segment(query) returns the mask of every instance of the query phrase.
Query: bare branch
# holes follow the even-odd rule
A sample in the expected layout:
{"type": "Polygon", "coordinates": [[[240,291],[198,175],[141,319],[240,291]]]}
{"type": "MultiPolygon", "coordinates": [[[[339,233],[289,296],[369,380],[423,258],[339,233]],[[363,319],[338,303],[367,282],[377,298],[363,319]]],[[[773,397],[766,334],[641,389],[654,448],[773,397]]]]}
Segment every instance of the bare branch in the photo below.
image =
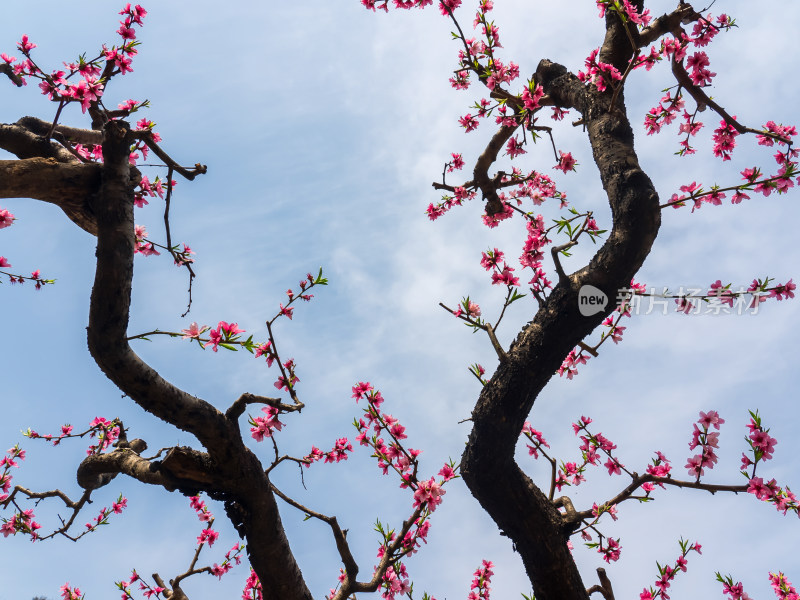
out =
{"type": "MultiPolygon", "coordinates": [[[[639,499],[632,494],[645,483],[650,482],[678,487],[695,489],[707,491],[712,494],[719,492],[747,493],[748,485],[731,485],[709,484],[693,481],[685,481],[672,479],[672,477],[662,478],[649,474],[638,475],[634,471],[631,483],[613,498],[603,503],[608,506],[613,506],[629,499],[639,499]]],[[[587,510],[576,513],[579,519],[584,519],[593,517],[592,510],[587,510]]]]}
{"type": "Polygon", "coordinates": [[[341,530],[336,517],[329,517],[308,508],[289,497],[282,492],[272,483],[271,488],[273,492],[286,502],[307,515],[327,523],[331,528],[337,548],[345,568],[345,572],[349,580],[355,583],[359,568],[353,557],[346,539],[346,533],[341,530]]]}
{"type": "Polygon", "coordinates": [[[196,176],[207,172],[207,167],[198,163],[191,169],[183,167],[168,155],[154,140],[152,132],[148,131],[142,131],[140,132],[134,132],[134,136],[143,140],[146,144],[168,167],[181,175],[188,180],[193,180],[196,176]]]}
{"type": "Polygon", "coordinates": [[[261,404],[270,406],[277,409],[282,412],[291,412],[300,411],[305,405],[301,403],[299,404],[286,404],[281,402],[280,399],[260,396],[249,393],[243,393],[227,410],[225,415],[228,420],[235,422],[244,413],[247,405],[254,404],[261,404]]]}

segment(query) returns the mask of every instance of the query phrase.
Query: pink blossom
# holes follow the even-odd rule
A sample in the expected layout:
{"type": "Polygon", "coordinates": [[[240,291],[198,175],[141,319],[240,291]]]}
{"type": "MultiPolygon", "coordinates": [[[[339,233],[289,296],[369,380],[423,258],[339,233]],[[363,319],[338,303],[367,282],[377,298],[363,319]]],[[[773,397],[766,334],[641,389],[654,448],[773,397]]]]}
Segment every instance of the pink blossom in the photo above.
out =
{"type": "Polygon", "coordinates": [[[609,475],[615,474],[618,475],[622,473],[620,468],[622,465],[615,459],[608,459],[604,465],[607,469],[609,475]]]}
{"type": "Polygon", "coordinates": [[[487,272],[497,267],[500,262],[504,258],[504,253],[496,248],[487,252],[482,252],[482,257],[480,263],[487,272]]]}
{"type": "Polygon", "coordinates": [[[21,42],[17,44],[18,49],[22,52],[27,55],[33,48],[37,47],[37,45],[33,43],[29,42],[28,35],[22,35],[21,42]]]}
{"type": "Polygon", "coordinates": [[[353,393],[351,397],[356,399],[357,401],[366,396],[368,392],[372,391],[374,388],[370,383],[366,382],[360,382],[351,388],[353,393]]]}
{"type": "Polygon", "coordinates": [[[0,209],[0,229],[8,227],[12,224],[15,219],[14,215],[5,209],[0,209]]]}
{"type": "Polygon", "coordinates": [[[773,493],[769,486],[764,484],[762,477],[753,477],[749,481],[747,492],[755,495],[759,500],[767,500],[772,497],[773,493]]]}
{"type": "Polygon", "coordinates": [[[220,331],[219,325],[217,328],[209,331],[209,341],[204,344],[204,348],[212,345],[212,350],[217,353],[219,344],[223,341],[222,335],[220,331]]]}
{"type": "Polygon", "coordinates": [[[219,536],[219,533],[209,528],[202,530],[200,535],[197,539],[199,544],[208,543],[209,546],[212,546],[219,536]]]}
{"type": "Polygon", "coordinates": [[[506,148],[506,154],[512,159],[519,155],[527,153],[527,152],[516,136],[509,139],[506,148]]]}
{"type": "Polygon", "coordinates": [[[701,412],[699,413],[700,419],[697,421],[706,428],[712,426],[718,430],[720,429],[720,425],[725,423],[725,420],[720,417],[717,411],[712,410],[707,413],[701,412]]]}
{"type": "Polygon", "coordinates": [[[461,5],[462,0],[441,0],[439,6],[440,11],[445,17],[461,5]]]}
{"type": "Polygon", "coordinates": [[[219,321],[218,327],[226,334],[226,337],[230,337],[240,333],[244,333],[244,330],[239,329],[237,323],[228,323],[223,321],[219,321]]]}
{"type": "Polygon", "coordinates": [[[279,417],[280,413],[278,409],[270,406],[262,408],[266,416],[264,417],[256,417],[249,420],[251,435],[257,442],[261,442],[267,437],[271,437],[274,430],[280,431],[283,427],[283,423],[279,421],[279,417]]]}
{"type": "Polygon", "coordinates": [[[458,121],[461,126],[464,127],[466,132],[469,132],[477,128],[479,124],[478,120],[470,114],[468,114],[461,117],[458,121]]]}
{"type": "Polygon", "coordinates": [[[603,560],[609,563],[619,559],[621,551],[621,547],[618,539],[608,538],[607,544],[605,548],[601,544],[598,548],[599,553],[603,554],[603,560]]]}
{"type": "Polygon", "coordinates": [[[180,330],[183,334],[182,339],[192,338],[193,339],[198,339],[201,333],[206,330],[207,326],[198,327],[197,323],[193,322],[188,329],[180,330]]]}
{"type": "Polygon", "coordinates": [[[123,497],[120,497],[119,501],[112,504],[112,509],[115,514],[120,514],[123,509],[127,507],[127,499],[123,497]]]}
{"type": "Polygon", "coordinates": [[[429,481],[420,481],[414,495],[414,507],[417,508],[424,504],[432,513],[442,501],[442,497],[446,491],[442,489],[440,484],[436,482],[432,476],[429,481]]]}
{"type": "Polygon", "coordinates": [[[554,168],[562,171],[566,173],[571,170],[575,170],[574,168],[577,163],[576,162],[571,153],[564,153],[563,151],[559,151],[560,156],[558,164],[554,168]]]}

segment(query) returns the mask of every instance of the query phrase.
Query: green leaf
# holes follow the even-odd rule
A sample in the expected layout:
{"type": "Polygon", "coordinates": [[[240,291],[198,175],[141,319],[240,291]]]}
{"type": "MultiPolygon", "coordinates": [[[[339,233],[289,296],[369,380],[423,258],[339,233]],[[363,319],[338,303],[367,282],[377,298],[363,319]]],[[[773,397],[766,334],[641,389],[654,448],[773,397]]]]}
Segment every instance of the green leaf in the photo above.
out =
{"type": "Polygon", "coordinates": [[[525,294],[520,294],[515,289],[511,297],[506,304],[509,305],[519,299],[523,298],[527,295],[525,294]]]}

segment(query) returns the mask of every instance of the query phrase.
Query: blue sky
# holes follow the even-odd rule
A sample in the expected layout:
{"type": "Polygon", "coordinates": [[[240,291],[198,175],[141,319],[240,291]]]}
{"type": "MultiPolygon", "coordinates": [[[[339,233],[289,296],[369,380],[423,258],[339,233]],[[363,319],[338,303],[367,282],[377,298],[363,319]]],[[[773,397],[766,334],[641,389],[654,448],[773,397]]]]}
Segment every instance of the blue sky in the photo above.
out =
{"type": "MultiPolygon", "coordinates": [[[[133,73],[112,82],[107,103],[147,98],[167,151],[186,164],[207,163],[210,172],[192,183],[180,181],[172,208],[173,238],[190,244],[197,254],[193,309],[184,320],[186,277],[163,258],[137,258],[131,333],[227,320],[265,338],[264,322],[305,273],[323,267],[331,283],[276,331],[283,351],[298,361],[299,393],[308,407],[301,416],[287,416],[280,449],[299,456],[353,432],[350,386],[361,379],[373,382],[388,400],[385,408],[408,427],[410,445],[424,449],[423,466],[432,474],[462,450],[479,384],[465,371],[472,362],[496,365],[489,342],[465,328],[436,305],[470,295],[490,316],[503,300],[479,265],[480,251],[496,246],[515,254],[524,240],[520,222],[487,230],[474,203],[430,224],[423,209],[439,196],[430,188],[451,152],[462,152],[469,166],[493,132],[487,124],[466,136],[455,122],[481,94],[453,91],[448,83],[457,50],[447,21],[434,10],[371,14],[357,3],[310,1],[300,5],[244,2],[224,11],[212,2],[174,2],[149,9],[133,73]]],[[[628,321],[623,342],[588,363],[574,381],[555,378],[536,402],[531,419],[564,461],[579,457],[570,423],[585,413],[619,448],[620,460],[641,472],[656,449],[666,453],[680,474],[697,412],[716,408],[725,419],[720,463],[707,481],[736,484],[748,409],[758,408],[780,444],[765,473],[786,485],[800,487],[800,472],[790,444],[798,426],[796,333],[800,324],[798,302],[771,302],[757,316],[641,316],[628,321]]],[[[28,200],[2,200],[19,220],[1,233],[0,252],[22,273],[37,268],[59,282],[45,290],[1,286],[3,328],[0,343],[3,377],[0,437],[7,447],[22,441],[29,457],[14,480],[37,490],[58,487],[78,496],[73,470],[85,451],[81,441],[55,449],[21,439],[20,429],[54,432],[65,421],[79,427],[98,416],[122,417],[132,436],[146,438],[151,448],[193,443],[187,435],[155,422],[104,379],[87,352],[85,334],[95,241],[53,207],[28,200]]],[[[754,499],[671,489],[649,505],[620,507],[620,520],[604,530],[622,538],[623,558],[609,567],[592,550],[575,549],[587,586],[595,583],[594,568],[606,565],[618,597],[634,597],[656,578],[655,563],[675,560],[680,536],[703,543],[704,556],[690,556],[690,569],[672,587],[673,597],[722,597],[713,571],[731,572],[754,597],[770,597],[766,572],[778,569],[800,582],[796,518],[784,517],[754,499]]],[[[185,498],[119,479],[100,492],[86,520],[123,490],[131,506],[122,518],[76,545],[61,540],[35,545],[19,537],[0,541],[0,600],[56,595],[67,580],[94,598],[109,597],[131,568],[169,578],[186,569],[200,528],[185,498]]],[[[707,286],[717,279],[739,286],[768,275],[783,281],[798,276],[794,230],[798,212],[795,192],[695,212],[666,210],[656,246],[637,279],[653,286],[707,286]]],[[[748,125],[793,122],[797,85],[787,73],[798,54],[793,38],[774,23],[797,23],[800,7],[775,0],[755,3],[719,0],[713,11],[730,13],[741,25],[710,47],[716,99],[748,125]]],[[[466,597],[471,574],[483,558],[494,561],[496,598],[517,598],[530,591],[520,561],[459,480],[449,485],[424,551],[407,563],[417,588],[450,600],[466,597]]],[[[366,572],[379,545],[372,528],[376,517],[397,526],[409,512],[410,498],[392,479],[380,477],[370,457],[358,452],[346,463],[314,467],[305,473],[306,492],[291,467],[277,474],[277,484],[316,510],[338,516],[366,572]]],[[[603,35],[593,2],[543,3],[497,0],[494,17],[504,46],[503,57],[530,74],[544,56],[576,70],[603,35]]],[[[35,54],[47,69],[114,42],[118,7],[89,0],[68,13],[53,1],[5,7],[0,27],[0,51],[12,54],[23,32],[39,45],[35,54]]],[[[244,391],[269,394],[276,374],[243,353],[205,353],[179,340],[157,339],[134,348],[168,379],[223,409],[244,391]]],[[[690,181],[733,183],[742,167],[771,163],[771,153],[745,139],[729,164],[710,155],[709,131],[717,120],[705,115],[706,127],[696,158],[679,160],[674,130],[650,138],[637,128],[638,157],[664,199],[690,181]]],[[[531,150],[518,165],[552,173],[577,207],[594,210],[601,229],[609,226],[609,212],[583,133],[567,124],[557,130],[557,144],[577,157],[579,171],[561,177],[545,144],[531,150]]],[[[288,508],[282,512],[293,548],[316,597],[334,585],[339,566],[328,530],[288,508]]],[[[628,112],[636,126],[670,83],[665,64],[634,75],[627,90],[628,112]]],[[[28,114],[50,118],[54,111],[33,85],[20,90],[3,81],[0,123],[28,114]]],[[[247,573],[240,567],[221,580],[197,576],[185,586],[191,598],[234,597],[247,573]]],[[[568,491],[581,509],[610,496],[625,483],[598,470],[585,485],[568,491]]],[[[527,299],[514,305],[498,335],[507,345],[536,309],[527,299]]],[[[203,556],[211,564],[236,541],[220,507],[211,502],[223,539],[203,556]]],[[[154,202],[136,217],[157,238],[162,208],[154,202]]],[[[85,126],[80,110],[71,106],[62,121],[85,126]]],[[[44,504],[36,510],[44,527],[58,520],[44,504]]],[[[581,247],[566,269],[580,268],[591,249],[581,247]]],[[[520,455],[540,483],[547,474],[520,455]]],[[[461,22],[469,28],[473,6],[464,4],[461,22]]],[[[669,2],[652,2],[655,15],[672,9],[669,2]]]]}

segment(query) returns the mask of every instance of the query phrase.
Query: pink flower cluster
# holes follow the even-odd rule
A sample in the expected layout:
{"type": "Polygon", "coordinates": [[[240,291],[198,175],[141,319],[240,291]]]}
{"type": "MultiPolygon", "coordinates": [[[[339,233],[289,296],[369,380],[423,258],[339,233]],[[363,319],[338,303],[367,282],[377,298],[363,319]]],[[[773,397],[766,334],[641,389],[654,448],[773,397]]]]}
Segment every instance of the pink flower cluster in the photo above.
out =
{"type": "Polygon", "coordinates": [[[33,542],[40,538],[36,531],[42,527],[32,519],[35,517],[33,509],[28,509],[15,514],[9,519],[2,518],[3,523],[0,527],[0,532],[5,537],[19,533],[30,535],[33,542]]]}
{"type": "Polygon", "coordinates": [[[689,443],[689,449],[693,450],[699,447],[701,452],[689,458],[685,466],[690,474],[698,481],[703,474],[705,468],[712,469],[719,459],[714,451],[718,448],[719,432],[712,432],[708,430],[712,427],[719,430],[724,421],[715,410],[707,413],[700,412],[700,418],[693,427],[692,439],[689,443]],[[703,428],[698,428],[698,424],[703,428]]]}
{"type": "Polygon", "coordinates": [[[234,565],[238,565],[241,564],[241,554],[245,548],[245,544],[237,543],[224,555],[224,559],[221,564],[214,563],[214,564],[210,569],[211,574],[220,578],[232,569],[234,565]]]}
{"type": "Polygon", "coordinates": [[[9,211],[5,209],[0,208],[0,229],[2,229],[11,226],[15,219],[14,215],[9,211]]]}
{"type": "Polygon", "coordinates": [[[367,406],[363,410],[364,417],[354,423],[359,433],[356,438],[360,445],[372,447],[373,451],[373,457],[377,459],[379,467],[386,475],[390,468],[397,472],[402,480],[401,487],[411,487],[416,491],[417,485],[415,474],[417,463],[417,458],[421,451],[412,448],[406,449],[400,440],[406,439],[405,427],[395,418],[391,415],[382,412],[380,407],[384,400],[380,392],[375,390],[372,385],[367,382],[360,382],[352,388],[352,396],[357,402],[363,399],[367,399],[367,406]],[[381,434],[388,434],[389,444],[382,438],[381,434]],[[371,430],[375,433],[370,437],[371,430]]]}
{"type": "Polygon", "coordinates": [[[97,417],[90,424],[89,429],[79,433],[73,433],[74,426],[67,424],[61,426],[61,432],[59,435],[45,434],[40,434],[33,430],[29,429],[23,434],[30,439],[41,439],[52,444],[54,446],[58,446],[62,440],[70,438],[81,438],[87,435],[91,437],[98,436],[100,443],[96,445],[92,445],[87,449],[87,454],[97,453],[109,447],[119,437],[119,432],[118,421],[109,421],[101,417],[97,417]]]}
{"type": "MultiPolygon", "coordinates": [[[[769,573],[769,580],[774,593],[778,600],[800,600],[800,595],[795,588],[782,572],[777,573],[769,573]]],[[[727,595],[731,600],[751,600],[750,596],[744,592],[742,583],[738,582],[734,584],[730,575],[723,577],[720,573],[716,573],[717,581],[723,584],[723,593],[727,595]]]]}
{"type": "Polygon", "coordinates": [[[257,575],[253,569],[251,568],[250,574],[247,579],[243,591],[242,600],[263,600],[263,589],[257,575]]]}
{"type": "Polygon", "coordinates": [[[627,0],[623,0],[622,4],[609,0],[596,0],[600,18],[604,18],[607,10],[610,10],[620,15],[624,20],[628,20],[642,27],[647,27],[650,22],[649,10],[645,9],[642,13],[639,13],[636,7],[627,0]]]}
{"type": "Polygon", "coordinates": [[[585,60],[586,72],[580,70],[577,74],[578,79],[582,82],[594,84],[600,92],[606,91],[609,86],[614,87],[614,82],[622,80],[622,75],[617,68],[608,63],[600,62],[596,59],[599,53],[599,49],[594,49],[585,60]]]}
{"type": "Polygon", "coordinates": [[[494,573],[492,569],[494,566],[492,562],[484,559],[480,567],[474,572],[473,579],[470,586],[470,592],[468,596],[468,600],[489,600],[490,596],[490,587],[491,579],[494,573]]]}
{"type": "MultiPolygon", "coordinates": [[[[652,463],[647,466],[646,473],[658,478],[665,478],[669,477],[672,469],[670,462],[660,451],[656,451],[656,458],[652,459],[652,463]]],[[[645,491],[647,496],[654,490],[656,484],[663,488],[665,484],[657,482],[655,484],[651,482],[646,482],[640,487],[645,491]]]]}
{"type": "Polygon", "coordinates": [[[386,475],[391,468],[401,477],[400,487],[412,490],[414,512],[400,541],[393,530],[388,532],[378,523],[378,531],[385,537],[378,551],[378,557],[382,558],[391,546],[396,546],[397,559],[390,563],[391,571],[387,570],[383,580],[384,598],[390,599],[402,592],[407,581],[404,567],[398,560],[403,556],[415,553],[428,534],[430,527],[429,517],[441,503],[445,491],[442,486],[457,476],[452,463],[444,465],[438,474],[441,479],[420,480],[417,476],[419,450],[405,447],[401,441],[407,438],[405,428],[395,418],[380,409],[384,399],[369,382],[359,382],[351,388],[356,401],[366,400],[367,406],[363,408],[364,416],[353,423],[360,434],[355,438],[361,445],[370,447],[373,451],[372,456],[377,459],[379,467],[386,475]]]}
{"type": "Polygon", "coordinates": [[[80,588],[77,587],[73,588],[69,585],[69,581],[61,586],[60,591],[62,600],[83,600],[84,596],[81,592],[80,588]]]}
{"type": "Polygon", "coordinates": [[[751,419],[747,426],[749,433],[746,439],[752,454],[752,458],[743,452],[741,463],[741,473],[748,478],[748,492],[753,494],[760,500],[773,504],[777,510],[785,515],[789,511],[794,511],[800,518],[800,503],[797,497],[788,487],[784,489],[779,486],[774,478],[765,483],[763,478],[755,476],[758,463],[764,461],[772,459],[775,445],[779,442],[769,435],[769,429],[764,429],[757,411],[751,412],[751,419]]]}
{"type": "Polygon", "coordinates": [[[573,172],[575,169],[576,161],[571,153],[566,153],[562,151],[559,151],[559,162],[553,168],[563,171],[565,173],[572,170],[573,172]]]}
{"type": "Polygon", "coordinates": [[[541,432],[533,428],[530,423],[526,421],[523,426],[522,433],[532,444],[527,444],[528,454],[536,459],[539,459],[539,452],[542,446],[549,448],[551,448],[541,432]]]}
{"type": "Polygon", "coordinates": [[[654,600],[660,597],[666,600],[670,598],[667,591],[675,577],[680,572],[686,572],[688,563],[686,558],[689,552],[693,551],[702,555],[701,546],[699,543],[690,544],[682,539],[679,542],[681,549],[681,554],[676,560],[674,565],[661,565],[657,563],[659,573],[659,577],[655,582],[654,587],[645,588],[640,595],[640,600],[654,600]]]}
{"type": "Polygon", "coordinates": [[[131,58],[137,54],[134,25],[141,25],[146,12],[141,6],[131,7],[129,3],[120,13],[124,17],[117,32],[122,38],[122,44],[109,49],[104,46],[100,55],[88,61],[82,56],[74,63],[64,63],[68,71],[57,70],[49,74],[44,73],[32,59],[31,52],[37,45],[29,41],[28,35],[24,35],[16,47],[26,58],[18,63],[16,58],[4,54],[0,56],[6,63],[12,65],[14,74],[21,79],[23,85],[27,84],[26,78],[33,77],[41,81],[39,87],[48,98],[65,103],[78,102],[84,114],[87,109],[100,103],[106,83],[113,75],[131,72],[131,58]],[[82,78],[76,84],[68,80],[77,74],[82,78]],[[104,69],[101,75],[102,65],[104,69]]]}
{"type": "MultiPolygon", "coordinates": [[[[726,197],[724,190],[733,190],[735,194],[731,198],[731,204],[738,204],[751,197],[744,192],[751,190],[762,194],[766,197],[775,191],[779,194],[785,193],[796,184],[792,178],[798,175],[797,168],[797,163],[794,159],[798,151],[789,149],[786,153],[780,152],[775,155],[776,160],[780,166],[776,174],[771,176],[763,176],[759,168],[745,168],[741,174],[746,183],[723,188],[712,186],[710,191],[705,191],[703,187],[696,182],[681,186],[680,190],[684,195],[673,194],[668,204],[676,208],[685,207],[687,199],[693,201],[693,211],[701,207],[703,203],[708,203],[718,206],[722,204],[721,200],[726,197]]],[[[728,131],[728,133],[715,133],[715,139],[718,145],[714,150],[725,160],[730,160],[730,152],[735,144],[732,139],[735,133],[728,131]]],[[[716,132],[723,130],[722,126],[716,132]]]]}
{"type": "MultiPolygon", "coordinates": [[[[731,159],[731,154],[736,145],[735,139],[739,134],[734,127],[723,119],[720,122],[718,128],[714,130],[712,139],[713,143],[713,152],[716,157],[721,157],[723,161],[727,161],[731,159]]],[[[737,119],[735,114],[732,119],[737,119]]]]}
{"type": "Polygon", "coordinates": [[[208,509],[204,501],[198,496],[192,496],[190,499],[190,505],[192,509],[194,509],[198,518],[202,522],[212,522],[214,518],[213,514],[208,509]]]}
{"type": "Polygon", "coordinates": [[[137,581],[139,582],[139,588],[145,598],[150,598],[154,596],[160,598],[162,593],[167,591],[165,587],[157,586],[153,587],[146,583],[138,574],[134,569],[128,581],[124,580],[116,583],[117,587],[123,592],[122,600],[133,599],[133,596],[130,590],[130,586],[137,581]]]}
{"type": "Polygon", "coordinates": [[[261,442],[266,438],[272,437],[275,430],[280,431],[284,425],[278,418],[280,414],[279,410],[271,406],[262,407],[262,411],[267,416],[261,417],[250,417],[248,422],[251,426],[251,435],[257,442],[261,442]]]}
{"type": "Polygon", "coordinates": [[[156,249],[154,243],[147,239],[147,232],[145,226],[136,225],[134,229],[135,231],[135,242],[134,253],[139,253],[145,256],[157,256],[161,254],[156,249]]]}
{"type": "Polygon", "coordinates": [[[694,85],[701,87],[711,85],[711,80],[716,74],[707,69],[710,63],[708,56],[703,50],[695,53],[686,60],[686,67],[692,70],[689,75],[694,85]]]}
{"type": "MultiPolygon", "coordinates": [[[[141,208],[149,203],[145,197],[158,197],[164,200],[164,195],[168,186],[174,188],[178,183],[174,180],[166,183],[157,176],[152,183],[146,175],[142,175],[142,178],[139,184],[139,188],[134,195],[134,203],[137,207],[141,208]]],[[[153,134],[155,141],[159,141],[161,137],[157,134],[153,134]]],[[[142,153],[146,152],[147,146],[143,146],[142,153]]]]}
{"type": "Polygon", "coordinates": [[[430,220],[434,221],[443,215],[454,206],[459,206],[463,204],[464,200],[470,200],[476,196],[475,191],[467,191],[463,186],[455,186],[453,195],[444,195],[441,203],[436,204],[430,203],[426,211],[430,220]]]}
{"type": "Polygon", "coordinates": [[[567,379],[571,379],[578,374],[578,365],[587,363],[589,357],[584,353],[582,349],[576,347],[568,353],[557,372],[559,376],[563,377],[566,373],[567,379]]]}
{"type": "Polygon", "coordinates": [[[237,323],[231,323],[220,321],[215,329],[209,330],[208,334],[210,339],[204,346],[212,346],[212,350],[216,352],[220,344],[230,343],[239,339],[239,334],[243,333],[246,331],[239,328],[237,323]]]}
{"type": "MultiPolygon", "coordinates": [[[[597,551],[607,563],[615,562],[619,559],[621,552],[621,547],[619,543],[619,538],[605,538],[606,542],[604,546],[603,539],[602,537],[597,544],[597,551]]],[[[586,544],[591,547],[595,544],[586,544]]]]}
{"type": "Polygon", "coordinates": [[[648,135],[660,132],[663,126],[672,123],[677,117],[679,113],[684,107],[684,101],[680,93],[673,98],[669,90],[661,99],[658,105],[650,109],[645,117],[644,126],[648,135]]]}
{"type": "Polygon", "coordinates": [[[481,316],[481,310],[479,305],[473,302],[467,297],[465,297],[453,313],[454,317],[463,317],[470,320],[477,319],[481,316]]]}
{"type": "MultiPolygon", "coordinates": [[[[621,340],[626,327],[618,325],[623,317],[630,317],[630,300],[633,295],[642,295],[647,288],[631,279],[631,286],[628,292],[629,296],[620,303],[615,310],[618,316],[610,315],[601,324],[609,329],[601,335],[601,340],[593,350],[594,352],[601,345],[610,339],[616,344],[621,340]]],[[[566,375],[569,380],[578,374],[577,366],[586,363],[590,357],[583,346],[579,346],[570,351],[557,371],[560,377],[566,375]]],[[[586,230],[592,235],[603,232],[594,232],[591,225],[587,223],[586,230]]]]}
{"type": "MultiPolygon", "coordinates": [[[[254,342],[252,334],[246,339],[241,339],[241,335],[246,331],[239,328],[237,323],[219,322],[216,328],[212,329],[207,325],[200,326],[195,322],[179,333],[158,331],[140,335],[135,337],[143,338],[154,333],[158,333],[195,341],[204,349],[210,346],[215,353],[219,347],[233,351],[239,346],[254,354],[256,358],[264,356],[269,368],[277,360],[281,373],[273,385],[279,390],[287,390],[294,399],[294,388],[299,379],[295,372],[296,366],[293,357],[284,362],[280,362],[271,328],[273,323],[282,315],[292,319],[294,307],[291,305],[299,299],[310,301],[314,296],[307,292],[316,285],[327,285],[328,280],[322,276],[322,268],[316,277],[309,273],[299,284],[299,293],[290,289],[286,291],[289,301],[285,307],[281,302],[279,312],[267,322],[269,338],[265,343],[254,342]],[[208,338],[200,337],[207,333],[208,338]]],[[[186,246],[184,254],[176,253],[180,259],[185,254],[192,253],[186,246]]]]}
{"type": "Polygon", "coordinates": [[[482,253],[480,263],[486,271],[492,271],[491,279],[493,285],[504,285],[508,287],[519,287],[519,278],[513,275],[514,268],[503,262],[504,253],[495,248],[491,250],[482,253]]]}
{"type": "MultiPolygon", "coordinates": [[[[604,464],[609,475],[620,474],[624,466],[610,453],[618,447],[601,433],[593,434],[588,430],[588,425],[592,422],[591,418],[583,416],[576,423],[571,424],[576,435],[584,432],[580,436],[581,443],[579,447],[582,453],[582,462],[562,462],[555,476],[555,488],[558,492],[565,486],[576,486],[585,481],[584,473],[588,465],[601,465],[600,451],[608,457],[604,464]]],[[[523,427],[522,434],[535,443],[533,447],[529,446],[529,454],[537,458],[542,445],[548,447],[541,433],[532,429],[528,423],[523,427]]]]}
{"type": "Polygon", "coordinates": [[[207,528],[202,530],[200,535],[197,538],[198,546],[206,543],[211,546],[215,543],[219,536],[219,533],[214,530],[207,528]]]}
{"type": "Polygon", "coordinates": [[[85,526],[88,533],[94,531],[101,525],[108,525],[108,519],[112,513],[115,514],[121,514],[123,510],[127,507],[127,499],[120,494],[116,501],[113,503],[111,508],[104,507],[92,522],[86,523],[85,526]]]}
{"type": "Polygon", "coordinates": [[[346,437],[337,439],[332,450],[325,452],[313,445],[311,452],[303,458],[306,467],[308,467],[314,462],[321,460],[325,463],[339,462],[348,459],[347,452],[352,452],[353,448],[346,437]]]}
{"type": "Polygon", "coordinates": [[[26,451],[21,449],[18,444],[7,451],[6,455],[0,461],[0,466],[3,470],[0,473],[0,493],[0,503],[3,503],[8,497],[13,477],[10,473],[10,469],[20,467],[16,459],[24,460],[26,451]]]}
{"type": "Polygon", "coordinates": [[[108,448],[119,438],[120,432],[119,421],[116,420],[110,421],[102,417],[97,417],[90,423],[89,438],[97,437],[97,443],[88,447],[86,451],[87,455],[94,454],[99,454],[108,448]]]}
{"type": "Polygon", "coordinates": [[[800,600],[800,595],[785,576],[782,572],[776,573],[770,573],[769,578],[772,588],[776,596],[780,600],[800,600]]]}
{"type": "MultiPolygon", "coordinates": [[[[17,460],[24,460],[26,452],[16,445],[7,451],[5,456],[0,461],[0,493],[0,508],[6,508],[11,500],[9,494],[13,477],[10,473],[10,469],[19,467],[17,460]]],[[[3,523],[0,527],[0,533],[5,537],[19,533],[30,535],[33,542],[40,538],[36,532],[41,526],[33,520],[35,516],[32,508],[24,511],[19,511],[9,519],[2,518],[3,523]]]]}
{"type": "Polygon", "coordinates": [[[411,586],[405,564],[397,562],[395,566],[389,566],[386,570],[381,580],[382,598],[389,600],[394,600],[397,595],[405,595],[411,591],[411,586]]]}

